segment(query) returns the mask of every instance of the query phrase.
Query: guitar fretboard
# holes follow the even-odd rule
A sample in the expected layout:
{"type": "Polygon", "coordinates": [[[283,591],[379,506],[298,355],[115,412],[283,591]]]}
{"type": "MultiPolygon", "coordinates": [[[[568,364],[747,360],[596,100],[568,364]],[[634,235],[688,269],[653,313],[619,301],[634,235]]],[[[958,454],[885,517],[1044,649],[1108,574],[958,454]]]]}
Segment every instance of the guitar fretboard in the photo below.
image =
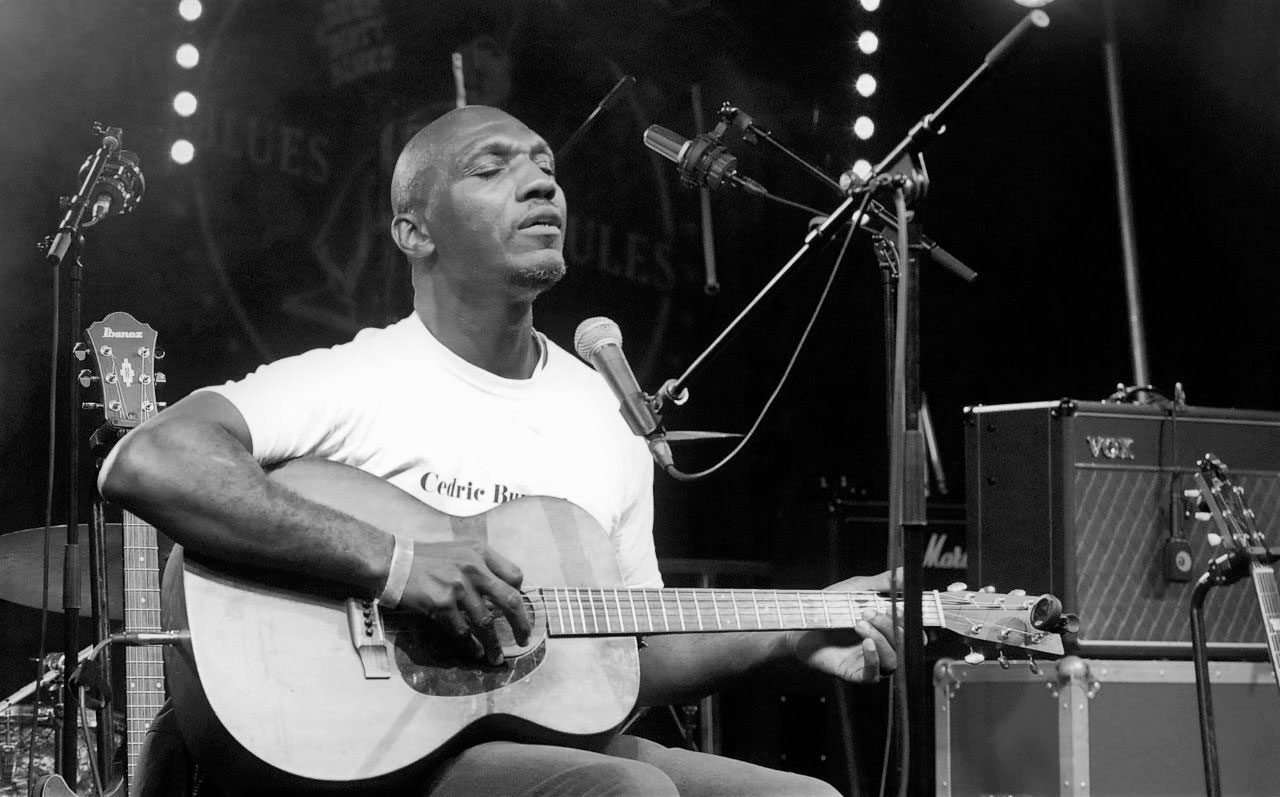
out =
{"type": "MultiPolygon", "coordinates": [[[[126,510],[123,514],[124,584],[125,630],[129,632],[156,632],[161,631],[160,594],[156,529],[126,510]]],[[[127,782],[133,785],[135,772],[147,730],[165,700],[165,689],[162,652],[156,646],[141,646],[126,648],[127,782]]]]}
{"type": "Polygon", "coordinates": [[[1271,566],[1254,561],[1251,565],[1253,580],[1263,618],[1274,673],[1280,684],[1280,593],[1277,589],[1274,570],[1271,566]]]}
{"type": "MultiPolygon", "coordinates": [[[[852,628],[867,608],[886,613],[890,612],[890,599],[873,592],[829,592],[814,590],[680,589],[633,589],[547,588],[536,590],[542,600],[549,633],[554,636],[593,636],[626,634],[852,628]]],[[[923,625],[944,626],[943,593],[928,593],[923,598],[923,625]]]]}

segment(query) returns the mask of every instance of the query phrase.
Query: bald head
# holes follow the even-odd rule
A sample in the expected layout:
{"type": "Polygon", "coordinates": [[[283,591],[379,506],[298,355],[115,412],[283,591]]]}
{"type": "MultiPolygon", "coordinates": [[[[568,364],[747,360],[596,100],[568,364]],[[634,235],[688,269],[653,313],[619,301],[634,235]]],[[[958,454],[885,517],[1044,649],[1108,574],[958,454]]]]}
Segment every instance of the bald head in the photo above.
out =
{"type": "Polygon", "coordinates": [[[474,105],[454,109],[439,117],[417,132],[403,148],[398,158],[393,172],[391,188],[392,213],[405,213],[415,209],[424,209],[430,206],[440,173],[466,133],[490,122],[507,121],[523,126],[518,120],[501,110],[486,106],[474,105]]]}

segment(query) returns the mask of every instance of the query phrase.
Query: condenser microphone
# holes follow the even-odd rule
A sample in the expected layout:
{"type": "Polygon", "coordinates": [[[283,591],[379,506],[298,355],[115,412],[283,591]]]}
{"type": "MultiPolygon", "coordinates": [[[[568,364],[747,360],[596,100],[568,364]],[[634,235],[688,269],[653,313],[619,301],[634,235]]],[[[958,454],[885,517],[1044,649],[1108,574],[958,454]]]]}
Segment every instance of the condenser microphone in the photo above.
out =
{"type": "Polygon", "coordinates": [[[723,183],[739,188],[750,194],[763,197],[768,195],[767,190],[757,182],[737,173],[737,158],[730,154],[717,138],[707,133],[690,140],[659,125],[651,125],[643,133],[644,144],[653,151],[676,164],[683,184],[692,187],[716,189],[723,183]]]}
{"type": "Polygon", "coordinates": [[[594,367],[603,377],[620,404],[619,410],[633,433],[645,439],[656,462],[665,469],[674,467],[673,457],[660,418],[650,405],[639,385],[622,350],[622,335],[617,324],[606,317],[592,317],[580,323],[574,335],[574,345],[579,356],[594,367]]]}

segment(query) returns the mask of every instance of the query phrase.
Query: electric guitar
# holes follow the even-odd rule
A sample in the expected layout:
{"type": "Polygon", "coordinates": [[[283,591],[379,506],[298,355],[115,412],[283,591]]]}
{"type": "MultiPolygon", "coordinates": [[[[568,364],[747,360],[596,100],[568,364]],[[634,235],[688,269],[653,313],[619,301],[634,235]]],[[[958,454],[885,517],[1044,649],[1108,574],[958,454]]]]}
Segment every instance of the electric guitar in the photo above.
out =
{"type": "MultiPolygon", "coordinates": [[[[434,510],[393,485],[350,467],[320,460],[295,460],[270,475],[292,490],[392,532],[423,540],[480,539],[519,565],[524,573],[523,599],[534,629],[526,645],[518,645],[503,617],[496,620],[505,660],[496,666],[478,662],[470,651],[453,652],[413,612],[381,611],[373,602],[315,593],[286,582],[278,573],[246,574],[174,549],[165,574],[165,628],[190,631],[190,641],[165,648],[170,686],[182,732],[204,765],[245,778],[281,777],[310,786],[387,778],[478,740],[498,738],[588,747],[605,742],[634,709],[639,685],[637,635],[675,633],[853,627],[866,606],[888,611],[888,599],[874,592],[719,589],[624,589],[607,535],[585,511],[565,500],[536,497],[519,498],[472,517],[453,517],[434,510]]],[[[1047,631],[1061,608],[1053,596],[932,592],[923,596],[924,622],[984,642],[1061,656],[1061,639],[1047,631]]]]}
{"type": "Polygon", "coordinates": [[[1246,503],[1243,488],[1233,483],[1226,467],[1217,457],[1210,453],[1197,463],[1199,471],[1196,475],[1202,499],[1208,507],[1220,537],[1219,544],[1225,552],[1246,556],[1262,615],[1273,673],[1280,687],[1280,597],[1273,568],[1270,563],[1266,538],[1257,527],[1255,513],[1246,503]]]}
{"type": "MultiPolygon", "coordinates": [[[[157,332],[124,312],[114,312],[89,327],[84,333],[95,359],[98,375],[92,378],[87,370],[81,373],[81,382],[86,386],[96,379],[102,388],[103,408],[110,429],[120,436],[159,411],[155,385],[164,381],[164,375],[155,371],[155,360],[164,355],[156,348],[157,332]]],[[[160,591],[156,530],[129,511],[122,511],[124,631],[129,632],[155,632],[160,630],[160,591]]],[[[153,646],[131,646],[126,649],[126,770],[121,792],[125,794],[132,783],[147,730],[165,700],[165,686],[162,654],[153,646]]]]}

